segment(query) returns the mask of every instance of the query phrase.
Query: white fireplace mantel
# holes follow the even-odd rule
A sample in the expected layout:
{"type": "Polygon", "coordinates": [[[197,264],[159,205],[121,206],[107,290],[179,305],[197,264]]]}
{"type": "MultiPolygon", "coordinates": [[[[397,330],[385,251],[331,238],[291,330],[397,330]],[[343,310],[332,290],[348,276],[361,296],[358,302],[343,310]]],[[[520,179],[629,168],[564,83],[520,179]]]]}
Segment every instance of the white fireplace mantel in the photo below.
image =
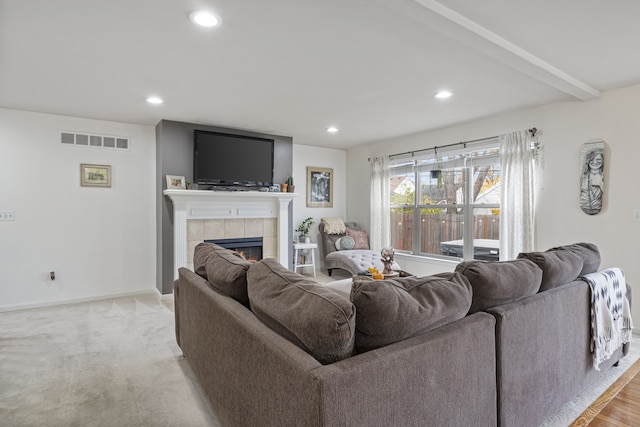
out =
{"type": "Polygon", "coordinates": [[[290,193],[247,191],[174,190],[163,190],[163,194],[171,199],[173,205],[174,219],[173,227],[174,235],[174,273],[176,278],[179,267],[187,267],[187,219],[226,219],[263,218],[277,218],[278,230],[277,234],[278,246],[278,260],[283,266],[288,267],[288,259],[289,241],[288,237],[289,223],[288,206],[299,193],[290,193]]]}

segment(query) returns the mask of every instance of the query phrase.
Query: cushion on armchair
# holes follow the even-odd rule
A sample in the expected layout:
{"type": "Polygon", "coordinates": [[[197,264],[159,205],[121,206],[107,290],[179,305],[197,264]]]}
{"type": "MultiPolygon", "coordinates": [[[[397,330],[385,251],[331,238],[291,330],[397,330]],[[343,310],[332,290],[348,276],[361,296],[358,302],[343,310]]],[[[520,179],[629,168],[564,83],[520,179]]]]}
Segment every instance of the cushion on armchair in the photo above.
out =
{"type": "Polygon", "coordinates": [[[466,316],[471,306],[472,298],[472,290],[468,280],[462,274],[453,272],[424,277],[412,277],[382,280],[353,282],[350,297],[356,308],[356,352],[361,353],[416,336],[466,316]]]}
{"type": "MultiPolygon", "coordinates": [[[[345,231],[339,234],[331,234],[326,231],[325,227],[325,223],[321,221],[322,222],[318,225],[318,229],[320,236],[319,241],[323,255],[325,256],[335,251],[337,251],[336,246],[336,241],[342,237],[346,236],[346,229],[345,227],[345,231]]],[[[359,226],[354,222],[347,222],[344,226],[356,230],[360,230],[359,226]]]]}
{"type": "Polygon", "coordinates": [[[367,233],[365,230],[355,230],[350,228],[346,228],[346,235],[352,237],[355,242],[353,249],[364,249],[369,250],[369,243],[367,233]]]}
{"type": "Polygon", "coordinates": [[[533,261],[526,259],[519,259],[510,261],[471,261],[461,262],[454,270],[464,275],[469,281],[473,290],[473,296],[470,314],[479,311],[518,300],[537,293],[541,285],[543,272],[533,261]]]}
{"type": "Polygon", "coordinates": [[[328,364],[350,357],[353,353],[355,342],[355,308],[351,302],[327,288],[297,273],[288,270],[273,259],[264,259],[251,265],[247,274],[249,299],[251,311],[264,323],[276,332],[309,353],[321,363],[328,364]]]}
{"type": "Polygon", "coordinates": [[[343,250],[350,250],[354,249],[355,244],[355,240],[350,236],[343,236],[336,240],[335,245],[336,250],[340,251],[343,250]]]}

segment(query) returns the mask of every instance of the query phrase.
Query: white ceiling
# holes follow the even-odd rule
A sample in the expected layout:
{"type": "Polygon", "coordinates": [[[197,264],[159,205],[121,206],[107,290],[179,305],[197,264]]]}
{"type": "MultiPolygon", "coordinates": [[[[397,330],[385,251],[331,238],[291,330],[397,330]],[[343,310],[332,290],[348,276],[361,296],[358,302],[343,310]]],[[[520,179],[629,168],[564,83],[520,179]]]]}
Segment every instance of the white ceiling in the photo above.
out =
{"type": "Polygon", "coordinates": [[[205,0],[0,0],[0,107],[149,125],[154,125],[163,119],[238,128],[293,137],[295,143],[340,148],[347,148],[376,140],[437,128],[501,112],[561,101],[579,101],[597,98],[601,91],[640,83],[640,2],[636,0],[483,0],[205,0]],[[204,7],[222,17],[222,25],[213,29],[196,28],[188,19],[190,12],[204,7]],[[454,92],[454,97],[444,101],[433,98],[433,94],[444,87],[454,92]],[[166,101],[155,107],[144,102],[148,95],[158,95],[166,101]],[[326,134],[325,129],[332,124],[341,130],[335,134],[326,134]]]}

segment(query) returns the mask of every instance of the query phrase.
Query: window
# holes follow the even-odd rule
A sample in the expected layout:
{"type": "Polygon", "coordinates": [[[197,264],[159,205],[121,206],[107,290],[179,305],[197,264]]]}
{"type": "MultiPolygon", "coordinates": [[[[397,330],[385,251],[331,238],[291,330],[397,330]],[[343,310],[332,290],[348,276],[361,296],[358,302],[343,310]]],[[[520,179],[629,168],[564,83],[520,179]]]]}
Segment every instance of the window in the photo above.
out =
{"type": "Polygon", "coordinates": [[[444,155],[434,152],[429,155],[393,161],[390,166],[391,244],[398,251],[417,255],[447,258],[493,260],[499,260],[500,198],[500,158],[497,140],[492,140],[489,144],[485,142],[482,146],[447,151],[444,155]]]}

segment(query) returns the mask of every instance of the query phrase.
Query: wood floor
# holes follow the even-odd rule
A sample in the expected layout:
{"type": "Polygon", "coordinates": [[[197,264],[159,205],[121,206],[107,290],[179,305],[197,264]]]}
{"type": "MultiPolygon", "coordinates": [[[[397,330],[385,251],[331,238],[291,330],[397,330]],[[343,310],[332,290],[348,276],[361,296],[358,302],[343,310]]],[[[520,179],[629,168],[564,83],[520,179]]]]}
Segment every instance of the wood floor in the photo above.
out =
{"type": "Polygon", "coordinates": [[[607,390],[579,417],[572,423],[570,427],[635,427],[640,426],[640,374],[640,360],[638,360],[607,390]]]}

